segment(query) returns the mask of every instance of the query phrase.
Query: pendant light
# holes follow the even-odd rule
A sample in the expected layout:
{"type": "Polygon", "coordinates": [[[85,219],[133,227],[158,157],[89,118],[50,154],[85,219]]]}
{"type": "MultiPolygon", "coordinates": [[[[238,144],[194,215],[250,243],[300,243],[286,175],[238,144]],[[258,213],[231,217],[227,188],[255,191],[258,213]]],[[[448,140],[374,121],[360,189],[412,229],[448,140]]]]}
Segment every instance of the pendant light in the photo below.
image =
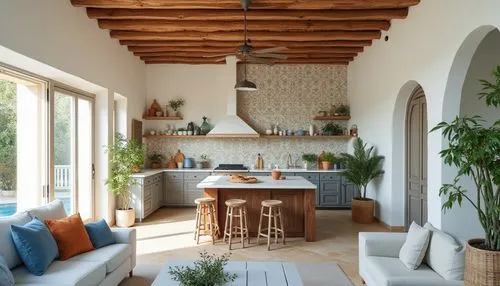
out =
{"type": "Polygon", "coordinates": [[[237,82],[235,86],[235,89],[239,91],[256,91],[257,89],[257,88],[256,84],[252,82],[247,80],[247,66],[244,62],[245,68],[244,80],[237,82]]]}

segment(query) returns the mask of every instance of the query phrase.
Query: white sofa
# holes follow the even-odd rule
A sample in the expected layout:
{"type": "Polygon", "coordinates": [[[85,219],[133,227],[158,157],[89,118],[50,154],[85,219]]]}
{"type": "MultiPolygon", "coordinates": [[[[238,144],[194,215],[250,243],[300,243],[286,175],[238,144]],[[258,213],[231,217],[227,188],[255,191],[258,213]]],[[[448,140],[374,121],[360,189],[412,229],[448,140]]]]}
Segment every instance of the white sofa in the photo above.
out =
{"type": "Polygon", "coordinates": [[[407,233],[369,232],[361,232],[359,235],[359,273],[366,285],[373,286],[438,286],[453,286],[464,285],[462,281],[446,280],[424,263],[420,267],[415,270],[408,269],[399,259],[399,252],[406,239],[407,233]]]}
{"type": "Polygon", "coordinates": [[[53,219],[62,218],[66,216],[62,202],[57,200],[45,206],[16,214],[8,217],[0,218],[0,255],[4,257],[15,278],[16,285],[117,285],[125,278],[129,275],[132,275],[132,271],[136,264],[136,233],[135,229],[111,229],[117,243],[104,247],[73,257],[68,260],[64,261],[55,260],[49,267],[45,274],[41,276],[37,276],[30,273],[23,265],[18,255],[12,240],[9,227],[13,224],[22,225],[30,221],[34,215],[42,219],[53,219]]]}

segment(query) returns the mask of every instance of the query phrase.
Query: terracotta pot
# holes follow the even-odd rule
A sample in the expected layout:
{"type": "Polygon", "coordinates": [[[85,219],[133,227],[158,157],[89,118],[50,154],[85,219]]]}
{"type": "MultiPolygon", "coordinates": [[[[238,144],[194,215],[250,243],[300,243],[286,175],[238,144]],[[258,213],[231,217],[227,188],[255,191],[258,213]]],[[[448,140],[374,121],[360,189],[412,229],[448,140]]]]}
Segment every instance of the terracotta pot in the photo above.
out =
{"type": "Polygon", "coordinates": [[[478,248],[476,246],[484,243],[484,239],[472,239],[467,242],[465,253],[464,285],[484,286],[500,285],[500,251],[495,251],[478,248]]]}
{"type": "Polygon", "coordinates": [[[116,210],[115,213],[116,219],[115,217],[116,222],[116,226],[121,227],[129,227],[135,224],[135,210],[131,208],[132,209],[124,210],[116,210]]]}
{"type": "Polygon", "coordinates": [[[279,180],[281,177],[281,171],[275,170],[273,170],[272,173],[272,178],[275,180],[279,180]]]}
{"type": "Polygon", "coordinates": [[[328,161],[323,161],[321,162],[322,164],[322,169],[328,170],[332,169],[332,163],[328,161]]]}
{"type": "Polygon", "coordinates": [[[352,200],[352,221],[357,223],[368,224],[373,223],[374,219],[374,200],[370,199],[366,199],[354,198],[352,200]]]}

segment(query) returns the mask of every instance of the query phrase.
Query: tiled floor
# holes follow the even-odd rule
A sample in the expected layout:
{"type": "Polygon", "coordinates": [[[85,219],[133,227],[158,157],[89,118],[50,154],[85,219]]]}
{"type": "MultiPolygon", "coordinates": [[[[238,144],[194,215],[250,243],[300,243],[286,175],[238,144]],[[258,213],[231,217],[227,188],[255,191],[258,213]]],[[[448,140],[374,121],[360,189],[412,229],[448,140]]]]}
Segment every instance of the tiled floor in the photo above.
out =
{"type": "MultiPolygon", "coordinates": [[[[360,284],[360,279],[357,273],[358,265],[358,232],[365,231],[387,231],[381,224],[362,225],[353,223],[350,217],[350,211],[340,210],[316,210],[317,222],[317,242],[305,242],[303,238],[289,238],[285,246],[281,245],[269,252],[263,242],[259,247],[255,243],[255,238],[251,239],[252,244],[241,250],[241,244],[234,244],[231,257],[232,260],[251,260],[284,261],[307,263],[320,263],[325,262],[338,264],[356,285],[360,284]]],[[[218,242],[213,246],[208,236],[200,238],[200,245],[196,245],[193,236],[195,208],[162,208],[141,223],[136,225],[138,242],[137,249],[137,264],[164,264],[167,259],[197,259],[200,251],[204,249],[211,253],[222,254],[229,251],[226,243],[218,242]]]]}

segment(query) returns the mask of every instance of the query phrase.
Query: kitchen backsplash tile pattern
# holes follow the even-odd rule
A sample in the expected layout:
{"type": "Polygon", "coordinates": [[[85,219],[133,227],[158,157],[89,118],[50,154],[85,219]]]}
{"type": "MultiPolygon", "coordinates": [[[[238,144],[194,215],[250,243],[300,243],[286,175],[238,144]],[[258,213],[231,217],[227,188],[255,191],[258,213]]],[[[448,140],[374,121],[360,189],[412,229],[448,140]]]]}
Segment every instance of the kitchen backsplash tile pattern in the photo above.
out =
{"type": "MultiPolygon", "coordinates": [[[[313,121],[312,116],[322,110],[330,111],[332,104],[347,104],[347,67],[335,65],[277,65],[271,66],[259,64],[247,66],[247,78],[257,84],[258,90],[253,92],[239,92],[237,99],[237,114],[257,131],[263,133],[277,123],[280,127],[293,130],[301,129],[308,130],[309,124],[314,124],[319,128],[323,122],[313,121]]],[[[239,64],[238,69],[238,79],[244,78],[244,65],[239,64]]],[[[339,123],[345,127],[344,121],[339,123]]]]}
{"type": "Polygon", "coordinates": [[[220,138],[206,139],[172,138],[166,139],[147,139],[147,148],[149,154],[156,153],[163,154],[167,159],[179,150],[184,153],[185,157],[191,157],[198,161],[201,154],[208,155],[212,168],[222,163],[241,163],[249,166],[255,163],[258,152],[263,156],[265,168],[270,164],[277,164],[282,168],[286,167],[288,153],[291,154],[293,162],[295,162],[301,167],[303,163],[301,157],[303,153],[313,153],[318,154],[322,151],[328,151],[336,153],[345,152],[347,145],[347,140],[326,140],[310,138],[304,138],[296,139],[292,138],[278,139],[253,139],[249,138],[241,139],[220,138]]]}
{"type": "MultiPolygon", "coordinates": [[[[332,65],[248,65],[247,75],[248,79],[256,83],[259,91],[251,92],[239,92],[237,100],[237,111],[238,115],[261,134],[278,122],[280,129],[289,129],[294,130],[301,129],[308,130],[309,125],[314,124],[317,130],[327,122],[314,121],[310,118],[321,110],[330,110],[332,104],[347,104],[347,67],[332,65]]],[[[263,155],[266,168],[270,162],[285,168],[288,154],[292,154],[293,160],[301,163],[300,156],[304,153],[314,153],[318,154],[322,151],[328,151],[338,153],[347,151],[348,140],[316,139],[312,138],[254,139],[208,139],[157,138],[146,139],[148,154],[159,153],[169,156],[174,154],[179,149],[188,157],[198,158],[202,153],[209,155],[212,167],[222,163],[233,163],[254,164],[258,153],[263,155]]],[[[238,80],[243,77],[244,65],[238,65],[238,80]]],[[[343,127],[348,127],[346,122],[337,122],[343,127]]],[[[234,82],[228,82],[227,85],[234,86],[234,82]]],[[[225,106],[226,102],[221,102],[221,106],[225,106]]],[[[190,101],[190,105],[196,104],[190,101]]]]}

